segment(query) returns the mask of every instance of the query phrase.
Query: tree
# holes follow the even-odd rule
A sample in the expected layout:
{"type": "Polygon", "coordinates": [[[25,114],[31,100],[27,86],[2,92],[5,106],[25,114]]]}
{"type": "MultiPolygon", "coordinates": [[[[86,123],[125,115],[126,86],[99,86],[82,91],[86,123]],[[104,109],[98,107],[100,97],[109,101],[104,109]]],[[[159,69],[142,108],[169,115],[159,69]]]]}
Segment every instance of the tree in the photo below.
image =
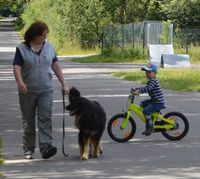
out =
{"type": "Polygon", "coordinates": [[[149,4],[148,11],[145,18],[147,20],[152,20],[163,21],[161,20],[166,19],[162,11],[162,7],[161,6],[163,2],[164,1],[158,0],[151,0],[149,4]]]}
{"type": "Polygon", "coordinates": [[[29,0],[14,0],[16,1],[10,0],[0,0],[0,6],[2,9],[5,8],[7,9],[12,13],[18,16],[19,15],[23,12],[25,6],[28,1],[29,0]]]}
{"type": "Polygon", "coordinates": [[[110,15],[112,19],[113,24],[114,23],[118,23],[123,24],[127,21],[125,19],[126,14],[127,2],[130,0],[103,0],[103,4],[107,12],[109,12],[110,15]]]}
{"type": "Polygon", "coordinates": [[[121,24],[133,22],[144,21],[148,12],[149,5],[151,1],[152,0],[103,0],[104,3],[103,3],[106,9],[110,14],[112,18],[112,22],[121,24]]]}
{"type": "Polygon", "coordinates": [[[105,10],[105,9],[101,0],[89,0],[91,1],[86,0],[82,0],[82,1],[77,0],[73,1],[71,0],[70,2],[68,14],[68,28],[71,39],[72,38],[77,39],[82,48],[92,48],[94,47],[101,42],[102,38],[102,29],[104,25],[109,23],[109,15],[105,10]]]}
{"type": "Polygon", "coordinates": [[[173,20],[172,21],[173,23],[177,25],[181,28],[187,28],[185,27],[192,28],[200,28],[200,1],[198,0],[172,0],[167,4],[162,5],[162,7],[164,14],[166,14],[167,19],[173,20]]]}

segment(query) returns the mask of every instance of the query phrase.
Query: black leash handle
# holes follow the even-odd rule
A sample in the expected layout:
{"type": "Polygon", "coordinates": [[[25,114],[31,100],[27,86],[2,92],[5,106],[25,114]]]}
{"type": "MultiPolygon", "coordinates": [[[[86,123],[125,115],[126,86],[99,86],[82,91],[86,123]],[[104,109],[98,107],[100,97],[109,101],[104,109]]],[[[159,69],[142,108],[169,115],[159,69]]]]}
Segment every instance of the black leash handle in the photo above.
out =
{"type": "Polygon", "coordinates": [[[63,95],[63,126],[62,124],[63,128],[63,133],[62,146],[62,152],[65,157],[68,157],[68,155],[69,154],[65,153],[64,140],[65,142],[65,95],[63,95]]]}

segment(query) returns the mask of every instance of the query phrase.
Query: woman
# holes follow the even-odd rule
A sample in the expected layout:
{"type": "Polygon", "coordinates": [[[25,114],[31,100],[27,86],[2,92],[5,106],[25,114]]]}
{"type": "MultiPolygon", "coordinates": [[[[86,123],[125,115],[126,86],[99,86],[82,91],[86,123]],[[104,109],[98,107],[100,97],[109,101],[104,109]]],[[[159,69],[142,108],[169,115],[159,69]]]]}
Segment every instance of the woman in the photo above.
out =
{"type": "Polygon", "coordinates": [[[64,95],[69,93],[69,87],[67,83],[65,83],[63,74],[56,55],[54,49],[49,42],[46,41],[46,38],[49,31],[48,26],[44,22],[40,21],[36,21],[29,27],[25,33],[24,38],[24,42],[17,46],[13,64],[13,69],[19,92],[19,96],[20,106],[22,114],[23,128],[23,147],[26,160],[27,159],[33,159],[33,156],[35,148],[36,132],[35,124],[35,120],[36,114],[38,119],[38,132],[39,146],[42,158],[47,159],[55,155],[57,151],[56,147],[52,146],[52,108],[53,100],[52,77],[52,70],[60,81],[62,88],[62,94],[64,95]]]}

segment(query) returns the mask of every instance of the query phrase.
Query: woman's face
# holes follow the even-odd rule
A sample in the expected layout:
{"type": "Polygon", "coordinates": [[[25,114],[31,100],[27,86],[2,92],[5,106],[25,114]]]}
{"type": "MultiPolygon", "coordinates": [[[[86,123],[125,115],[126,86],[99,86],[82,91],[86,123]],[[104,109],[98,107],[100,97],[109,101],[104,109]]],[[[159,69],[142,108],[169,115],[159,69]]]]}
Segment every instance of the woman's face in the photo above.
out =
{"type": "Polygon", "coordinates": [[[42,44],[45,40],[46,39],[48,34],[48,30],[46,30],[41,34],[43,35],[37,36],[36,36],[33,42],[33,43],[38,44],[42,44]]]}

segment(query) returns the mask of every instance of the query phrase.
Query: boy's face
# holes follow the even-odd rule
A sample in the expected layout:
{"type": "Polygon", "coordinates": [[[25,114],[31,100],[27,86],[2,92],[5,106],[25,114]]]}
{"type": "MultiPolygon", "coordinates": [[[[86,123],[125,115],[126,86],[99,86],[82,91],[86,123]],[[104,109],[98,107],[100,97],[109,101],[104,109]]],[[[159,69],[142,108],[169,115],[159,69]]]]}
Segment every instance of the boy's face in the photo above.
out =
{"type": "Polygon", "coordinates": [[[152,71],[146,71],[146,77],[149,79],[156,77],[156,73],[155,73],[152,71]]]}

